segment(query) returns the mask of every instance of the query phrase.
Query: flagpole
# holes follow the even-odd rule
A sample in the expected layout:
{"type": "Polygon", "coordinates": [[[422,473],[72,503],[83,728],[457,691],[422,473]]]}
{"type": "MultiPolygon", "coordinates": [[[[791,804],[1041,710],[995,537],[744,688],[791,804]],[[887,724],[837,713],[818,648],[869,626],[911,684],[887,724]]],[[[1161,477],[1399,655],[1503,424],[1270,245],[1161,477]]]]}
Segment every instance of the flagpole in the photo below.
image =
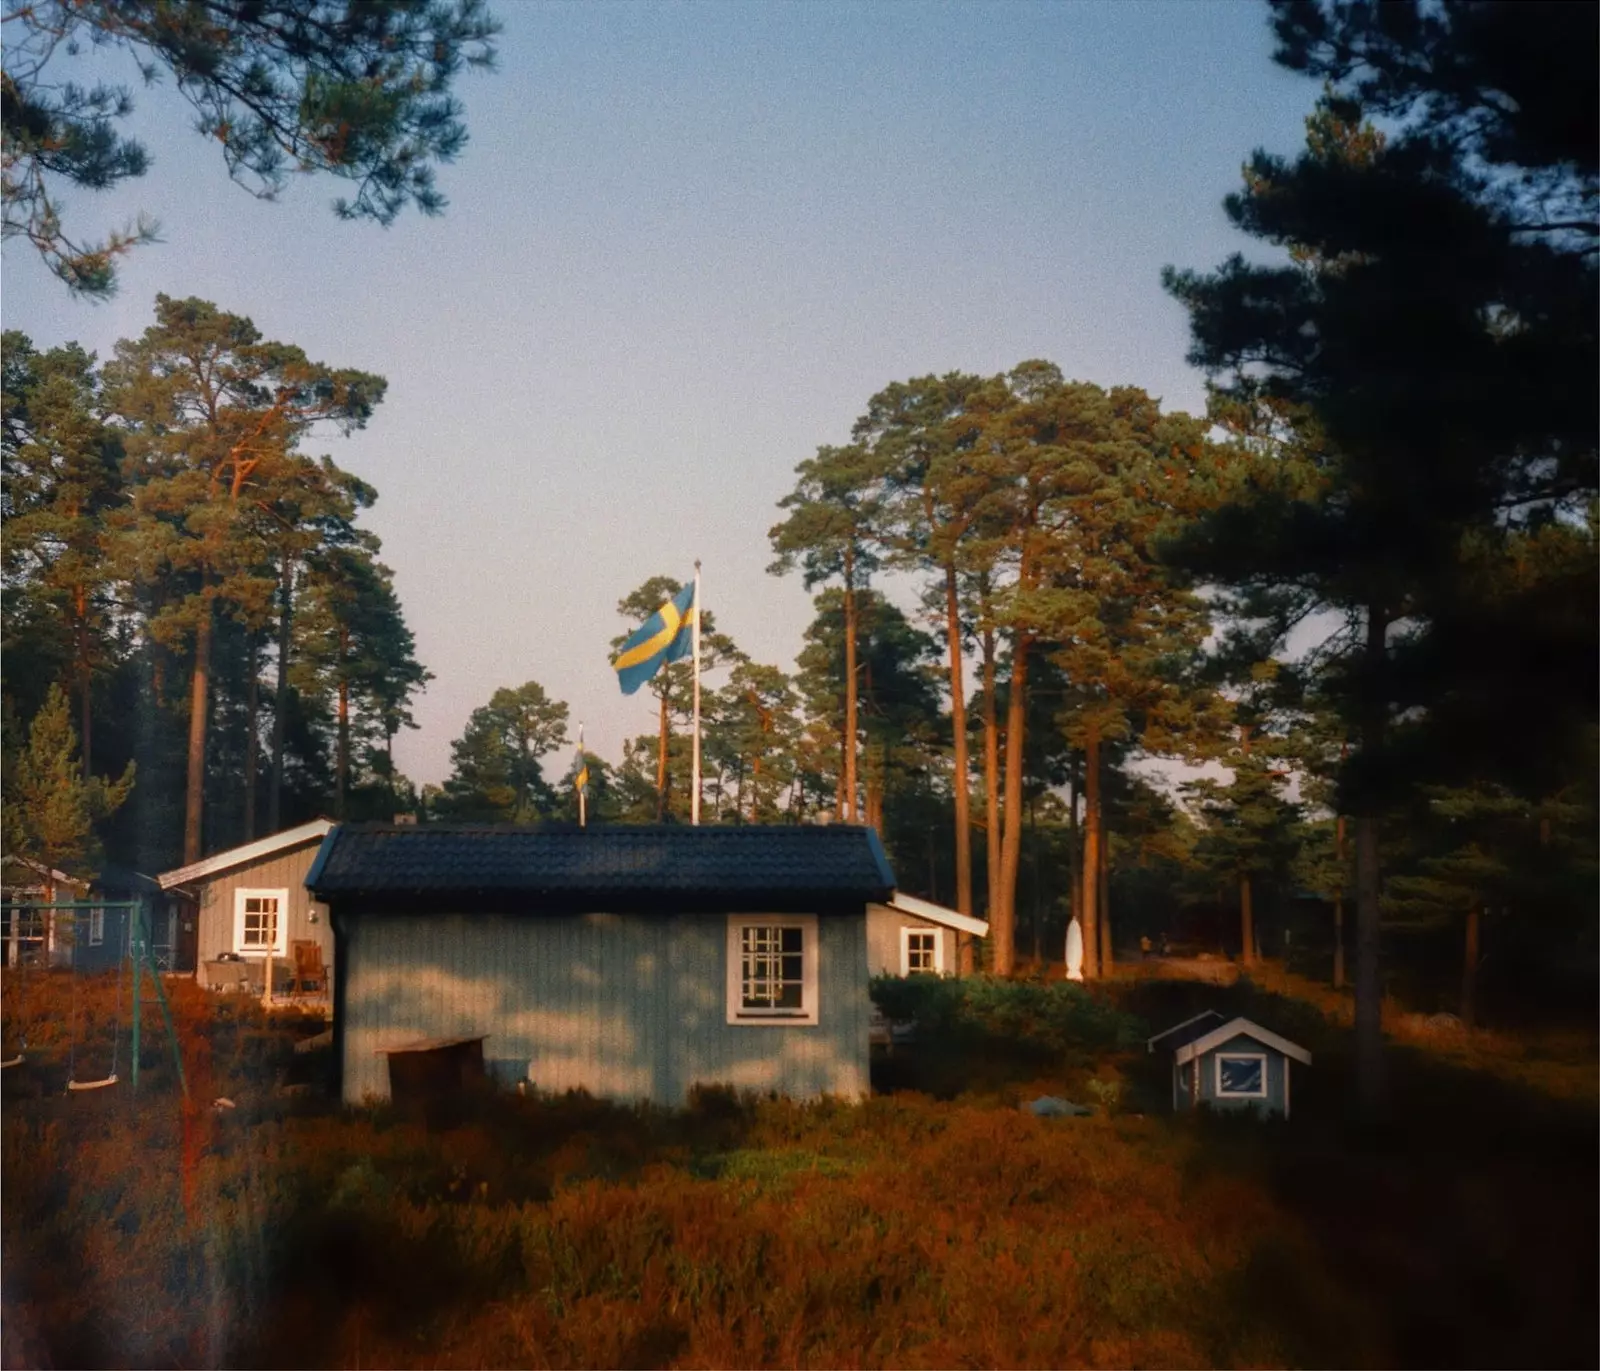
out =
{"type": "Polygon", "coordinates": [[[701,631],[701,562],[697,559],[694,564],[695,568],[694,617],[692,632],[693,678],[693,732],[692,757],[691,823],[698,826],[700,819],[701,784],[701,705],[700,701],[701,631]]]}
{"type": "MultiPolygon", "coordinates": [[[[580,819],[580,828],[586,827],[586,786],[580,783],[578,787],[578,795],[580,819]]],[[[583,725],[580,721],[578,728],[578,745],[580,774],[586,766],[583,741],[583,725]]]]}

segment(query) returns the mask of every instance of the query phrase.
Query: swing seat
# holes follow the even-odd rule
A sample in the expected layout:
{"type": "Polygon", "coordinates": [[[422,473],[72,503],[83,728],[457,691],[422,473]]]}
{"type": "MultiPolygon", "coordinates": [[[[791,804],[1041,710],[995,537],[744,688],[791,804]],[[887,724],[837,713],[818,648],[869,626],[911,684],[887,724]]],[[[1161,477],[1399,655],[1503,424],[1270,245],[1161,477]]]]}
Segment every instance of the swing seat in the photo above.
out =
{"type": "Polygon", "coordinates": [[[10,1059],[0,1061],[0,1069],[7,1069],[21,1065],[24,1059],[24,1055],[20,1050],[17,1055],[10,1059]]]}
{"type": "Polygon", "coordinates": [[[117,1084],[119,1079],[117,1074],[114,1072],[106,1078],[100,1080],[81,1082],[69,1080],[67,1084],[67,1090],[71,1092],[93,1090],[117,1084]]]}

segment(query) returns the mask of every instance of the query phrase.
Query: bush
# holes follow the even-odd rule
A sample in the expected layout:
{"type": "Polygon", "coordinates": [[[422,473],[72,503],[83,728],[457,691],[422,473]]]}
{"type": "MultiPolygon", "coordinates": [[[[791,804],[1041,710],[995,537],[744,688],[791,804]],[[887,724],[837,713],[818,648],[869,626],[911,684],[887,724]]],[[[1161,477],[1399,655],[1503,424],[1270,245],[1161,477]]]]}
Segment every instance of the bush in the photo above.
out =
{"type": "Polygon", "coordinates": [[[1139,1044],[1149,1034],[1143,1022],[1078,983],[1010,980],[986,976],[959,978],[878,976],[871,984],[872,998],[887,1018],[895,1022],[915,1022],[920,1040],[972,1046],[1003,1043],[1007,1049],[1055,1054],[1078,1048],[1126,1047],[1139,1044]]]}

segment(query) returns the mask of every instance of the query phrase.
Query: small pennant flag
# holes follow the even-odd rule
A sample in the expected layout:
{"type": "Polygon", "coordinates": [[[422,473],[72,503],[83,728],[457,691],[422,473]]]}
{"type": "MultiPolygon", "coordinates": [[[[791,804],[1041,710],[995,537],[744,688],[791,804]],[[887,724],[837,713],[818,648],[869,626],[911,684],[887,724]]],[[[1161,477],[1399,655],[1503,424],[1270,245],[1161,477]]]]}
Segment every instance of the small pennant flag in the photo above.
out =
{"type": "Polygon", "coordinates": [[[694,626],[698,610],[695,604],[695,583],[691,581],[627,639],[612,662],[623,693],[630,695],[655,676],[662,666],[688,656],[692,648],[694,626]]]}

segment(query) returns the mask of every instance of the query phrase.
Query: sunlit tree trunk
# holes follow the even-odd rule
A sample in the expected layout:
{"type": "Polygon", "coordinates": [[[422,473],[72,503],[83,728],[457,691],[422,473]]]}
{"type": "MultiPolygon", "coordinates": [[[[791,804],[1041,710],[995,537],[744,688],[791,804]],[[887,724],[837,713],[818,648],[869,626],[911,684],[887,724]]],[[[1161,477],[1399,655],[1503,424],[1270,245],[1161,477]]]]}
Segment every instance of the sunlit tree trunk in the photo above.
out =
{"type": "Polygon", "coordinates": [[[1240,917],[1242,948],[1242,961],[1245,966],[1252,966],[1256,964],[1255,934],[1253,917],[1252,884],[1250,873],[1246,871],[1240,873],[1239,883],[1240,917]]]}
{"type": "MultiPolygon", "coordinates": [[[[1365,794],[1356,821],[1357,906],[1355,998],[1355,1022],[1357,1085],[1361,1105],[1371,1114],[1381,1107],[1385,1091],[1382,1031],[1382,988],[1380,950],[1380,912],[1381,882],[1378,853],[1377,796],[1365,794]]],[[[1387,618],[1381,607],[1368,607],[1364,665],[1367,679],[1362,725],[1362,750],[1370,760],[1382,748],[1386,710],[1384,694],[1387,618]]]]}
{"type": "Polygon", "coordinates": [[[983,681],[984,703],[986,834],[987,917],[992,920],[999,905],[1000,867],[999,734],[995,695],[996,671],[996,647],[992,628],[985,628],[983,635],[983,681]]]}
{"type": "Polygon", "coordinates": [[[1099,836],[1098,908],[1097,913],[1100,929],[1101,963],[1100,970],[1103,977],[1111,975],[1115,962],[1111,913],[1109,902],[1109,843],[1102,824],[1099,836]]]}
{"type": "Polygon", "coordinates": [[[292,601],[294,574],[293,559],[286,553],[283,560],[280,588],[280,606],[272,744],[272,761],[268,803],[268,832],[277,833],[281,828],[281,807],[284,778],[284,758],[292,616],[292,601]]]}
{"type": "Polygon", "coordinates": [[[195,636],[195,657],[191,680],[183,858],[185,865],[198,861],[201,855],[210,664],[212,643],[212,605],[208,596],[203,601],[195,636]]]}
{"type": "Polygon", "coordinates": [[[1098,728],[1091,725],[1085,741],[1085,807],[1080,906],[1079,913],[1084,952],[1083,972],[1085,979],[1095,979],[1101,975],[1098,905],[1101,834],[1100,793],[1100,740],[1098,728]]]}
{"type": "Polygon", "coordinates": [[[659,717],[657,786],[657,822],[665,821],[667,809],[669,727],[669,713],[667,696],[664,690],[660,698],[659,717]]]}
{"type": "MultiPolygon", "coordinates": [[[[959,608],[955,566],[946,565],[946,627],[949,658],[951,710],[953,737],[953,765],[952,792],[954,804],[956,907],[960,913],[971,915],[973,911],[971,854],[970,782],[959,608]]],[[[960,970],[963,976],[972,972],[972,950],[970,938],[963,936],[960,945],[960,970]]]]}
{"type": "Polygon", "coordinates": [[[246,843],[256,838],[256,800],[259,744],[257,720],[259,691],[256,656],[256,635],[253,630],[247,634],[246,655],[247,660],[246,745],[244,764],[244,835],[246,843]]]}

